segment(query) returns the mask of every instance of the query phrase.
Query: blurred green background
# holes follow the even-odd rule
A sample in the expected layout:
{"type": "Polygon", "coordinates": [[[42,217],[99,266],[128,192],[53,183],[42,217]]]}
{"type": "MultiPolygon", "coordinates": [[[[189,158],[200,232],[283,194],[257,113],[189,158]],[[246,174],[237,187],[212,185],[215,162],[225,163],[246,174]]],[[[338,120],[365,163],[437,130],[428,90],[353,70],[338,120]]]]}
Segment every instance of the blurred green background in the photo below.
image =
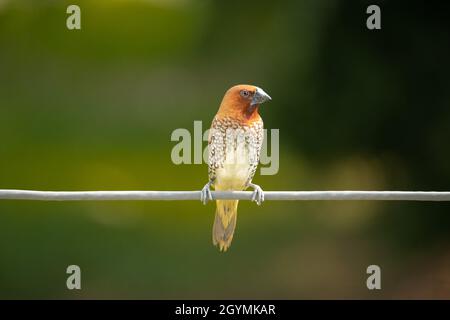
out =
{"type": "MultiPolygon", "coordinates": [[[[267,128],[280,128],[280,170],[276,176],[256,176],[254,181],[267,190],[450,190],[450,84],[449,5],[444,1],[347,1],[343,0],[267,1],[158,0],[50,1],[0,0],[0,188],[51,190],[199,190],[207,180],[207,165],[174,165],[171,161],[171,132],[177,128],[193,129],[193,120],[203,120],[206,130],[227,88],[240,82],[262,86],[274,99],[260,110],[267,128]],[[379,3],[382,11],[382,30],[370,31],[365,27],[368,4],[379,3]],[[70,32],[66,27],[66,8],[71,3],[80,5],[82,30],[70,32]]],[[[446,203],[380,202],[266,202],[261,208],[250,202],[240,202],[238,225],[233,243],[227,254],[219,253],[210,240],[215,205],[196,202],[33,202],[0,200],[0,298],[183,298],[450,298],[450,205],[446,203]],[[66,266],[77,263],[82,269],[82,291],[66,290],[66,266]],[[382,291],[366,290],[366,267],[375,263],[382,268],[382,291]]]]}

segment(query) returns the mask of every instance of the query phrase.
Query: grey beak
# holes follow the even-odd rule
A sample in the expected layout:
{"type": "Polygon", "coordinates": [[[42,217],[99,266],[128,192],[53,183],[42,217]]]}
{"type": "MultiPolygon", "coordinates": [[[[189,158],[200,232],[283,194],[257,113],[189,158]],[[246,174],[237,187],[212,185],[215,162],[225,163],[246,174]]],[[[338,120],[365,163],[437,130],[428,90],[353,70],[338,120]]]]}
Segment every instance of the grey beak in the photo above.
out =
{"type": "Polygon", "coordinates": [[[271,98],[265,91],[260,88],[257,87],[251,103],[251,105],[254,105],[263,103],[269,100],[271,100],[271,98]]]}

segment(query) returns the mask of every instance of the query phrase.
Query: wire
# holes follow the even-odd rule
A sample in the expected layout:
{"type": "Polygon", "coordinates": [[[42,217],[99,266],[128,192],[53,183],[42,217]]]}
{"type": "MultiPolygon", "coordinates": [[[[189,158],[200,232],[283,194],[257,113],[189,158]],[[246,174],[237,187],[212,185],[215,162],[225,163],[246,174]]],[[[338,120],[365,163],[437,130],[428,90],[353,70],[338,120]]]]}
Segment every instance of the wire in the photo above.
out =
{"type": "MultiPolygon", "coordinates": [[[[44,191],[24,190],[0,189],[0,199],[19,200],[65,201],[95,201],[118,200],[166,200],[170,201],[175,200],[200,200],[201,191],[44,191]]],[[[264,198],[269,201],[276,200],[291,200],[295,201],[316,200],[372,200],[395,201],[450,201],[450,192],[418,191],[264,191],[264,198]]],[[[211,191],[214,200],[220,199],[237,200],[251,200],[252,191],[211,191]]]]}

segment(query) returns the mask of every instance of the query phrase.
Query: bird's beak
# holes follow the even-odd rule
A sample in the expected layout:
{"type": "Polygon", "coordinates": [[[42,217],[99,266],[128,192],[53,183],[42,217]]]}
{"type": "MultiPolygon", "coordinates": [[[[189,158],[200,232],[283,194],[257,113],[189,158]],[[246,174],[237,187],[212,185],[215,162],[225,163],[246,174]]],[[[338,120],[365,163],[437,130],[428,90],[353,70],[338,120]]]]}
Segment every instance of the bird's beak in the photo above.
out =
{"type": "Polygon", "coordinates": [[[257,87],[255,93],[251,102],[251,105],[255,105],[263,103],[269,100],[271,100],[271,98],[265,91],[260,88],[257,87]]]}

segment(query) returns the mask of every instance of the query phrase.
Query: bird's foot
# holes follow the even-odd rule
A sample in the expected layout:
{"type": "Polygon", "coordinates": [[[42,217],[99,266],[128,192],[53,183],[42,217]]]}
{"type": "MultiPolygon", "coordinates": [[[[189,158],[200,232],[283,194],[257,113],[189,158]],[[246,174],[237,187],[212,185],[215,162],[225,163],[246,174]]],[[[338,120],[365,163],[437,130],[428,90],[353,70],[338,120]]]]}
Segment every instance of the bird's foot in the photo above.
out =
{"type": "Polygon", "coordinates": [[[248,186],[254,189],[253,195],[251,200],[256,202],[258,204],[256,205],[261,205],[264,200],[264,193],[261,187],[258,185],[251,183],[249,183],[248,186]]]}
{"type": "Polygon", "coordinates": [[[201,192],[200,200],[205,206],[209,200],[212,200],[212,196],[211,192],[210,187],[212,183],[210,180],[203,188],[201,192]]]}

